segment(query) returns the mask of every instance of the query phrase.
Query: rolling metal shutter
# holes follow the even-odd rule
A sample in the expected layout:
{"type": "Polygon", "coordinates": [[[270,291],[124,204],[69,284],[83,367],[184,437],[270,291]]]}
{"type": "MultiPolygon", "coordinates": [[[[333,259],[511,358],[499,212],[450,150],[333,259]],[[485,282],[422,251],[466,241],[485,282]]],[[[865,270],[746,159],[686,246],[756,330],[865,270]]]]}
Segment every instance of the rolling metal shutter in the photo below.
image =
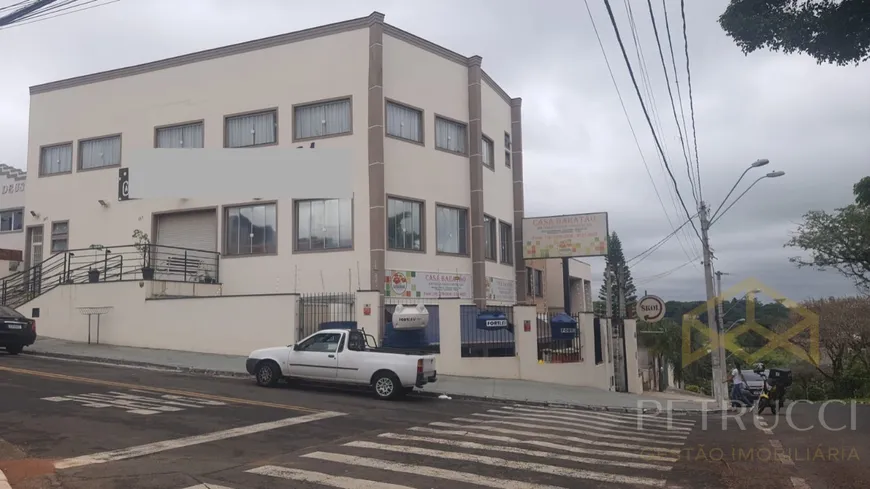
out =
{"type": "Polygon", "coordinates": [[[175,213],[158,216],[157,236],[156,244],[160,245],[215,252],[217,251],[217,216],[215,210],[202,211],[175,213]]]}

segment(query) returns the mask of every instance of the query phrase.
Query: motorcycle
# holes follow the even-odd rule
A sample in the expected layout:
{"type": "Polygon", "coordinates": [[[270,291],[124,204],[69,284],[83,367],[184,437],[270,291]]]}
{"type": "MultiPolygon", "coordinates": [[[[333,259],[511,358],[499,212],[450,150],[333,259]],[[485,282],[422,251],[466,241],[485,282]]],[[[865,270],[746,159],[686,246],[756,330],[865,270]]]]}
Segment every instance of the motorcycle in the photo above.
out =
{"type": "Polygon", "coordinates": [[[777,410],[784,407],[786,388],[790,386],[792,382],[792,375],[790,369],[781,369],[771,368],[768,375],[764,375],[764,366],[759,364],[754,370],[763,379],[763,387],[757,402],[757,413],[760,414],[769,407],[772,414],[776,415],[777,410]]]}

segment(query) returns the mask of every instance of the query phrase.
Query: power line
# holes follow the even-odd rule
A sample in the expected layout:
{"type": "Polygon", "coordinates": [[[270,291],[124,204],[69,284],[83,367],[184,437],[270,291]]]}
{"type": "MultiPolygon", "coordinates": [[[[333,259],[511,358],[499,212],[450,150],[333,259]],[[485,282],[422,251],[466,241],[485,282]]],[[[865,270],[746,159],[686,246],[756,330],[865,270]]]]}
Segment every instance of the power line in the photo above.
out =
{"type": "MultiPolygon", "coordinates": [[[[635,143],[644,166],[652,184],[655,193],[671,229],[674,229],[674,225],[671,219],[660,194],[640,144],[626,107],[617,82],[614,75],[605,49],[596,24],[587,0],[584,0],[592,27],[597,39],[607,67],[609,74],[628,124],[635,143]]],[[[690,255],[683,245],[682,241],[678,238],[679,244],[688,258],[690,255]]]]}
{"type": "Polygon", "coordinates": [[[691,119],[695,157],[696,170],[698,181],[698,188],[699,194],[702,198],[701,190],[700,169],[699,165],[695,116],[693,100],[693,94],[689,51],[687,33],[687,25],[685,13],[685,0],[681,0],[681,6],[682,28],[683,33],[686,62],[687,77],[691,119]]]}
{"type": "Polygon", "coordinates": [[[121,1],[119,0],[111,0],[87,7],[83,7],[84,5],[92,3],[100,0],[89,0],[75,7],[79,8],[68,7],[59,13],[55,13],[52,15],[42,15],[34,17],[22,22],[16,22],[0,27],[0,30],[31,24],[83,11],[105,6],[121,1]]]}
{"type": "Polygon", "coordinates": [[[641,285],[650,283],[654,281],[659,280],[666,277],[690,264],[694,262],[694,260],[690,260],[664,272],[648,277],[642,278],[637,281],[637,285],[641,285]]]}
{"type": "Polygon", "coordinates": [[[39,8],[27,14],[22,16],[15,20],[15,23],[44,16],[49,13],[53,12],[61,7],[74,3],[79,0],[61,0],[59,3],[57,0],[53,0],[52,3],[45,7],[39,8]]]}
{"type": "Polygon", "coordinates": [[[677,232],[691,222],[698,214],[696,214],[684,222],[677,228],[653,245],[642,252],[629,259],[624,263],[628,264],[638,258],[640,258],[640,260],[632,266],[635,266],[658,249],[673,236],[677,235],[677,232]]]}
{"type": "Polygon", "coordinates": [[[692,166],[686,150],[684,137],[676,111],[676,106],[671,88],[670,81],[658,30],[655,16],[652,4],[652,0],[647,0],[648,8],[653,29],[664,75],[674,119],[677,126],[682,152],[686,163],[686,167],[693,195],[697,205],[699,202],[699,197],[695,190],[694,179],[692,173],[692,166]]]}
{"type": "Polygon", "coordinates": [[[0,12],[2,12],[16,8],[28,3],[29,0],[24,0],[17,3],[9,5],[5,7],[0,7],[0,12]]]}
{"type": "Polygon", "coordinates": [[[664,160],[665,166],[673,184],[686,215],[697,235],[701,240],[700,232],[691,220],[691,216],[680,193],[677,182],[671,170],[661,145],[655,131],[648,111],[641,95],[634,72],[627,55],[609,0],[604,0],[605,5],[620,46],[626,64],[646,119],[651,130],[657,147],[664,160]]]}

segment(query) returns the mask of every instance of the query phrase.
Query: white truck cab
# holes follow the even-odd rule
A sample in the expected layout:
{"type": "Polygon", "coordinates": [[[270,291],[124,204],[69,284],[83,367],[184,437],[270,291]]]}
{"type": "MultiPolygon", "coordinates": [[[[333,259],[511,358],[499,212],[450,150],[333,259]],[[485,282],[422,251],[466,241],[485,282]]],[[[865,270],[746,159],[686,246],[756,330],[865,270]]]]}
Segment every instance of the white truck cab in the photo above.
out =
{"type": "Polygon", "coordinates": [[[294,345],[262,349],[252,352],[246,362],[246,371],[255,377],[260,386],[273,387],[280,379],[295,379],[360,386],[371,386],[380,399],[394,399],[409,393],[416,387],[422,388],[426,384],[437,380],[434,355],[421,355],[400,351],[387,351],[369,345],[364,331],[349,329],[325,329],[311,335],[294,345]]]}

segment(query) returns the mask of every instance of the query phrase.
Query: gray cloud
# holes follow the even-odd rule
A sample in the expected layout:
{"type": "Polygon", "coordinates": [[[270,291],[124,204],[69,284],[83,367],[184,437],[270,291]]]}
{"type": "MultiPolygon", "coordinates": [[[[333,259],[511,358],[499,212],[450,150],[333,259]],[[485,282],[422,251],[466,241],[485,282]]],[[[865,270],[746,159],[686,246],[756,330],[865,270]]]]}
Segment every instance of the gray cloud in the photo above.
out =
{"type": "MultiPolygon", "coordinates": [[[[280,0],[249,2],[222,0],[150,0],[146,2],[127,1],[26,26],[0,30],[0,57],[5,63],[0,89],[0,161],[20,167],[25,166],[28,108],[28,85],[128,65],[366,15],[375,9],[386,14],[388,22],[465,55],[482,55],[486,71],[511,95],[523,97],[527,210],[529,215],[608,211],[611,229],[620,233],[627,257],[638,254],[672,231],[665,212],[676,227],[686,220],[685,212],[672,201],[672,183],[662,168],[604,8],[600,2],[589,2],[613,71],[665,210],[663,210],[634,142],[582,2],[554,0],[545,4],[511,0],[496,3],[447,1],[437,3],[349,0],[320,2],[310,7],[280,0]]],[[[769,158],[772,164],[747,176],[744,185],[773,168],[788,172],[784,178],[761,182],[713,228],[711,235],[719,269],[732,273],[725,281],[732,284],[753,276],[792,298],[855,293],[851,284],[837,275],[797,269],[786,260],[797,251],[781,248],[803,213],[810,209],[832,209],[851,202],[851,185],[870,169],[870,88],[870,65],[855,67],[818,66],[810,58],[764,52],[745,57],[715,23],[727,1],[688,2],[687,13],[703,197],[716,207],[745,167],[757,158],[769,158]]],[[[645,2],[631,3],[650,80],[662,142],[690,214],[696,211],[645,2]]],[[[701,247],[689,226],[632,270],[637,281],[656,276],[682,265],[701,247]]],[[[638,286],[671,299],[696,299],[704,297],[703,275],[699,265],[685,265],[669,275],[638,286]]],[[[678,1],[667,1],[685,108],[689,112],[678,1]]],[[[640,71],[623,2],[611,2],[638,78],[640,71]]],[[[596,278],[602,273],[603,259],[590,258],[596,278]]],[[[659,8],[660,36],[665,34],[659,8]]]]}

